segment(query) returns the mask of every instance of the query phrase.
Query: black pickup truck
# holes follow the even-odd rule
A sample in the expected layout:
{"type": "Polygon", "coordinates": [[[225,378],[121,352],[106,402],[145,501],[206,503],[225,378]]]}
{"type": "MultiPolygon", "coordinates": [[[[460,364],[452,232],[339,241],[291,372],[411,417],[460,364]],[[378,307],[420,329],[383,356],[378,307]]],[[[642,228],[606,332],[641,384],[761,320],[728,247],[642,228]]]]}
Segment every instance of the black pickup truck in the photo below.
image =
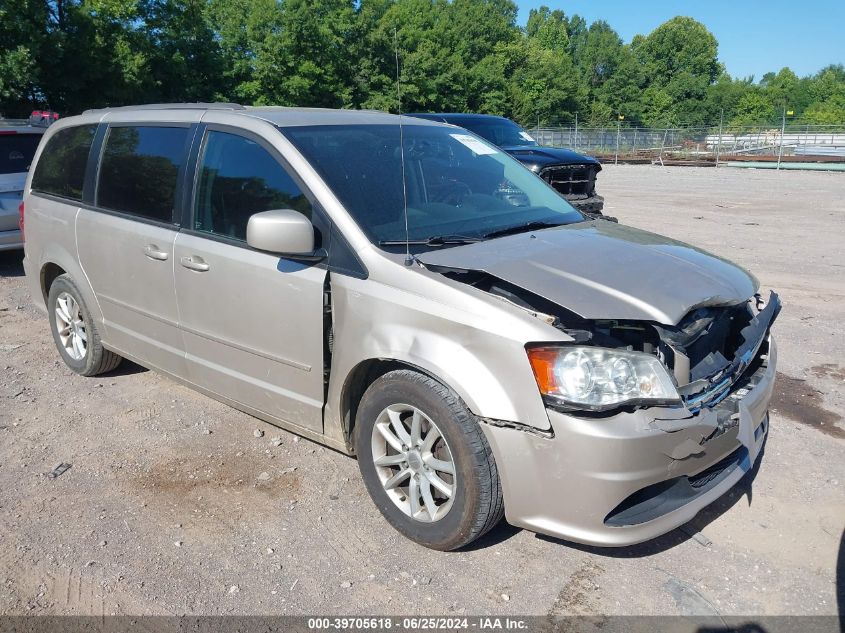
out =
{"type": "Polygon", "coordinates": [[[594,158],[581,155],[571,150],[561,148],[541,147],[534,138],[516,123],[504,117],[489,115],[458,113],[415,113],[410,116],[448,123],[465,128],[499,147],[517,159],[545,180],[571,204],[582,212],[592,216],[601,216],[605,200],[595,192],[596,177],[601,168],[599,161],[594,158]]]}

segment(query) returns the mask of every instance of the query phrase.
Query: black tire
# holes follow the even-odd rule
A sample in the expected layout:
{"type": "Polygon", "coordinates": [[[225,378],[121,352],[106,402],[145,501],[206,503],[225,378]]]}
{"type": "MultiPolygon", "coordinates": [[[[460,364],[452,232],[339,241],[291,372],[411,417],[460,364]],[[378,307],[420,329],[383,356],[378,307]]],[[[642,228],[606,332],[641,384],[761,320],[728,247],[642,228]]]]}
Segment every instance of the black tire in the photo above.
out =
{"type": "Polygon", "coordinates": [[[55,279],[50,287],[47,301],[48,317],[54,342],[65,364],[76,373],[85,376],[93,376],[114,370],[122,361],[122,357],[104,348],[96,326],[77,286],[69,275],[63,274],[55,279]],[[87,338],[87,345],[84,355],[79,359],[73,358],[65,348],[61,341],[56,318],[57,300],[62,293],[66,293],[71,296],[78,305],[87,338]]]}
{"type": "Polygon", "coordinates": [[[396,370],[381,376],[369,387],[362,398],[356,417],[355,440],[359,466],[365,484],[371,497],[382,514],[390,524],[409,539],[432,549],[450,551],[463,547],[486,533],[502,519],[504,508],[501,486],[494,457],[477,419],[456,394],[435,379],[411,370],[396,370]],[[437,427],[448,445],[455,468],[456,485],[452,505],[444,517],[432,522],[421,522],[404,513],[386,493],[374,463],[372,436],[378,415],[389,406],[398,404],[410,405],[422,411],[437,427]]]}

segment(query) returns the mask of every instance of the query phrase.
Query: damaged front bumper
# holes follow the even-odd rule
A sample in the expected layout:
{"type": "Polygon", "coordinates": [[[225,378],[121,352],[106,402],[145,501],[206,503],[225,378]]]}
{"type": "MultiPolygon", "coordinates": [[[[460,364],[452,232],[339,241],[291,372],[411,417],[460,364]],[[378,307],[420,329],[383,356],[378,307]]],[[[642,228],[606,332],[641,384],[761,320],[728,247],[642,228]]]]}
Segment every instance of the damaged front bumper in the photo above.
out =
{"type": "Polygon", "coordinates": [[[588,197],[564,196],[571,205],[581,212],[591,216],[603,216],[602,211],[604,207],[604,198],[597,194],[588,197]]]}
{"type": "Polygon", "coordinates": [[[769,335],[756,360],[723,398],[700,409],[655,407],[601,416],[574,415],[548,410],[554,433],[546,437],[529,431],[490,424],[481,425],[495,456],[502,482],[508,523],[580,543],[602,546],[623,546],[645,541],[665,533],[692,519],[700,510],[724,494],[754,466],[768,430],[768,407],[774,386],[776,367],[776,345],[769,335]]]}

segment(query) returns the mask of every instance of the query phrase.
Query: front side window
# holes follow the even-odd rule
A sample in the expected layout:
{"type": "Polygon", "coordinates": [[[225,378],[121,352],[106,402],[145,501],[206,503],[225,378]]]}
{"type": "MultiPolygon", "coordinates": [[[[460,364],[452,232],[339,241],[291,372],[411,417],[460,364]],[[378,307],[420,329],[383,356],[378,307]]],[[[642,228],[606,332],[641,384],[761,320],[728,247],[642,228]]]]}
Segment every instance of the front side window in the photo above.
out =
{"type": "Polygon", "coordinates": [[[66,128],[58,131],[51,137],[41,154],[33,175],[32,187],[34,191],[50,194],[78,201],[82,201],[86,167],[90,150],[96,130],[96,125],[86,125],[66,128]]]}
{"type": "Polygon", "coordinates": [[[247,224],[250,216],[256,213],[270,210],[291,209],[301,212],[310,219],[312,215],[311,204],[294,180],[272,155],[257,142],[235,134],[211,130],[206,138],[200,160],[193,229],[238,240],[245,241],[247,224]]]}
{"type": "Polygon", "coordinates": [[[282,130],[317,171],[372,241],[384,247],[394,247],[393,242],[405,240],[405,200],[407,196],[407,224],[409,240],[420,242],[446,236],[484,239],[491,234],[531,223],[562,224],[583,221],[583,217],[542,180],[508,155],[468,132],[451,127],[420,124],[404,125],[402,136],[398,125],[349,125],[288,127],[282,130]]]}
{"type": "Polygon", "coordinates": [[[184,158],[186,140],[189,130],[184,127],[137,126],[110,127],[106,139],[101,163],[97,193],[97,204],[101,207],[163,222],[173,222],[178,173],[184,158]]]}

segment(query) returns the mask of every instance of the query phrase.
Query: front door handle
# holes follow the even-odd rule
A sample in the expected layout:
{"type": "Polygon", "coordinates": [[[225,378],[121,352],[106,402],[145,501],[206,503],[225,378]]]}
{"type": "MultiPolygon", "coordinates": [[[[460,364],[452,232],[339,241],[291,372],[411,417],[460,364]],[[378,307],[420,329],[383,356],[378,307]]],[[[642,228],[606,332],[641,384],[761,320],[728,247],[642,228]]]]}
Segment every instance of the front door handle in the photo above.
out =
{"type": "Polygon", "coordinates": [[[195,255],[190,257],[186,256],[181,257],[180,262],[182,266],[191,270],[202,272],[208,271],[210,267],[201,257],[195,255]]]}
{"type": "Polygon", "coordinates": [[[158,246],[154,244],[150,244],[145,246],[143,250],[144,254],[147,258],[160,261],[164,261],[168,259],[168,253],[160,250],[158,246]]]}

